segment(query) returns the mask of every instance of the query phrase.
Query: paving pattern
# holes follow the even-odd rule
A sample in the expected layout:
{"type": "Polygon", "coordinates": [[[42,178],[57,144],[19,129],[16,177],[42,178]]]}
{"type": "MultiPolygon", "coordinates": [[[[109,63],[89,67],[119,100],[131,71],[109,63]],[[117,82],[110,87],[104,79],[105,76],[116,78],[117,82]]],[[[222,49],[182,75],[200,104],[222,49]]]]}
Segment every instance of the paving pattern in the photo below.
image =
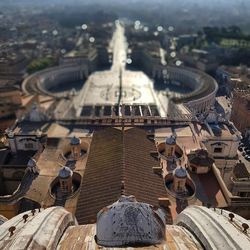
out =
{"type": "Polygon", "coordinates": [[[127,48],[127,44],[124,32],[124,27],[118,23],[110,44],[110,48],[113,52],[113,63],[110,70],[95,72],[90,76],[85,84],[75,102],[78,117],[85,116],[88,112],[86,107],[91,106],[109,106],[126,104],[127,105],[137,104],[150,105],[155,105],[157,108],[160,107],[156,94],[153,87],[153,83],[142,71],[132,71],[126,70],[127,48]]]}

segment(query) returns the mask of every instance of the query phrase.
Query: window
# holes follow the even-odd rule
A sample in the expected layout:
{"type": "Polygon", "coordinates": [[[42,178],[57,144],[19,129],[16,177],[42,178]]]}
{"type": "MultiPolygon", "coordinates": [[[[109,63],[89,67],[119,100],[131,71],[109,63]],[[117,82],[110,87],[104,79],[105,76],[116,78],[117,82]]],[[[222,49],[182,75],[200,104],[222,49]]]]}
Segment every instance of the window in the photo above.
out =
{"type": "Polygon", "coordinates": [[[221,153],[222,152],[222,148],[220,147],[215,147],[214,149],[214,153],[221,153]]]}

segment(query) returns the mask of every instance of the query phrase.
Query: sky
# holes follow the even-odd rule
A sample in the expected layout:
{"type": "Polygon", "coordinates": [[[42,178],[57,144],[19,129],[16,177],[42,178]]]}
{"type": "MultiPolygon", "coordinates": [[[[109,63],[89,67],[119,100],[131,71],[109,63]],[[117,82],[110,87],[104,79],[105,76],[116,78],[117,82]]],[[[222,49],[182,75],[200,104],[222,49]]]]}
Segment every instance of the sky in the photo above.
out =
{"type": "MultiPolygon", "coordinates": [[[[132,2],[134,3],[139,2],[156,3],[165,3],[163,4],[172,3],[184,3],[185,1],[185,4],[192,3],[197,3],[207,5],[213,5],[215,6],[219,4],[224,4],[235,3],[233,4],[249,3],[250,1],[248,0],[126,0],[126,3],[130,3],[132,2]]],[[[45,3],[43,4],[50,3],[56,3],[60,4],[65,3],[69,4],[72,3],[72,4],[79,3],[85,4],[86,3],[92,3],[96,2],[101,3],[110,3],[115,4],[120,3],[124,3],[124,0],[42,0],[44,1],[38,0],[1,0],[0,2],[8,4],[19,3],[45,3]]]]}

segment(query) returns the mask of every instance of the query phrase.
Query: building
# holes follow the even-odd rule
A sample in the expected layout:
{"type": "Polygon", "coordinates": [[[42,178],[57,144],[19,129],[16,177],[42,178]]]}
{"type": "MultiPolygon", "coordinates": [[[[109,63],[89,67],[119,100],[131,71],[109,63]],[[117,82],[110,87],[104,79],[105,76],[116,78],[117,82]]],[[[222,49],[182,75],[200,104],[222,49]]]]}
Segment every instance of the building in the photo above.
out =
{"type": "Polygon", "coordinates": [[[247,133],[247,132],[250,127],[250,92],[246,90],[235,90],[233,95],[232,106],[231,120],[232,120],[237,128],[241,131],[243,135],[247,133]]]}
{"type": "Polygon", "coordinates": [[[187,66],[196,68],[204,72],[215,72],[218,66],[218,62],[217,58],[213,54],[206,50],[194,49],[193,48],[190,52],[186,53],[180,54],[180,58],[184,63],[187,66]]]}
{"type": "MultiPolygon", "coordinates": [[[[188,82],[193,90],[190,95],[177,96],[170,101],[161,103],[157,95],[153,90],[151,80],[142,72],[132,72],[125,69],[126,60],[126,42],[122,53],[114,46],[113,64],[111,70],[93,73],[76,97],[55,96],[58,102],[49,102],[47,110],[61,111],[63,115],[47,116],[46,109],[34,105],[31,112],[6,132],[8,145],[0,153],[0,178],[5,188],[0,195],[0,212],[7,218],[14,218],[4,223],[0,228],[0,244],[4,244],[8,239],[8,247],[15,248],[19,241],[27,241],[27,246],[40,246],[49,248],[68,249],[76,239],[84,246],[95,248],[97,244],[104,247],[130,247],[158,244],[165,248],[172,244],[177,247],[205,249],[217,249],[243,248],[249,244],[247,225],[250,202],[248,176],[239,174],[240,153],[238,147],[242,136],[234,125],[210,107],[213,103],[217,88],[215,80],[202,72],[184,67],[166,66],[164,69],[170,72],[171,80],[188,82]],[[198,116],[189,116],[175,111],[173,100],[177,103],[183,101],[198,116]],[[67,116],[67,110],[73,106],[76,116],[67,116]],[[25,236],[26,230],[36,232],[32,239],[25,236]],[[231,211],[236,211],[246,219],[234,215],[231,211]],[[173,243],[174,236],[178,239],[173,243]]],[[[81,78],[87,71],[87,67],[66,65],[40,71],[26,79],[22,88],[28,93],[37,91],[45,94],[51,86],[74,77],[81,78]]],[[[122,40],[124,28],[117,26],[118,38],[122,40]]]]}
{"type": "Polygon", "coordinates": [[[61,58],[60,57],[59,64],[62,65],[68,64],[83,65],[87,65],[88,67],[89,72],[92,72],[96,70],[98,56],[97,51],[95,48],[88,46],[87,48],[81,49],[76,51],[76,50],[70,52],[65,55],[61,58]]]}
{"type": "Polygon", "coordinates": [[[207,113],[213,105],[215,101],[215,96],[217,92],[218,88],[216,81],[211,77],[202,71],[191,68],[181,66],[165,65],[162,61],[162,57],[160,53],[160,46],[153,43],[151,47],[143,44],[138,44],[140,45],[135,45],[132,49],[132,53],[131,57],[133,65],[139,65],[145,73],[157,81],[163,82],[161,88],[170,88],[167,84],[174,85],[176,89],[181,87],[186,89],[186,93],[173,93],[173,97],[172,95],[171,98],[175,103],[182,103],[191,110],[194,114],[201,113],[207,113]],[[164,80],[167,83],[163,84],[164,80]]]}
{"type": "MultiPolygon", "coordinates": [[[[187,205],[195,205],[209,204],[216,207],[232,210],[238,208],[237,213],[246,215],[245,211],[249,206],[250,202],[249,197],[244,194],[246,185],[245,179],[236,178],[235,169],[239,160],[238,146],[241,139],[240,134],[234,126],[212,110],[207,117],[195,122],[183,123],[170,123],[162,127],[155,124],[150,126],[131,128],[131,125],[124,125],[124,130],[118,125],[109,126],[98,123],[98,127],[90,124],[82,125],[76,121],[74,125],[62,121],[61,125],[46,121],[33,122],[25,121],[17,124],[15,130],[8,132],[9,151],[16,155],[20,155],[20,152],[31,152],[39,154],[36,163],[39,173],[35,182],[31,183],[28,194],[21,196],[39,204],[43,204],[48,207],[54,204],[60,204],[75,214],[80,223],[95,223],[95,214],[103,207],[116,200],[121,194],[130,195],[136,195],[138,201],[149,203],[156,206],[160,205],[166,209],[170,223],[187,205]],[[76,193],[65,198],[60,192],[60,178],[58,174],[61,166],[69,167],[73,172],[66,181],[67,187],[71,188],[71,184],[76,193]],[[183,170],[186,174],[184,179],[177,174],[183,170]],[[180,185],[178,184],[180,180],[185,180],[180,185]],[[183,192],[178,192],[181,185],[183,192]],[[178,203],[181,196],[182,203],[178,203]],[[43,130],[43,136],[39,131],[43,130]]],[[[3,167],[9,164],[3,163],[3,167]]]]}
{"type": "Polygon", "coordinates": [[[15,115],[17,110],[21,107],[22,103],[21,95],[21,91],[17,88],[19,87],[11,86],[4,86],[0,88],[0,97],[1,101],[0,102],[0,119],[3,118],[10,116],[15,115]]]}
{"type": "Polygon", "coordinates": [[[232,183],[230,188],[233,195],[241,197],[250,197],[250,176],[249,172],[246,167],[244,163],[240,162],[241,163],[237,163],[234,169],[233,175],[231,178],[232,183]]]}
{"type": "Polygon", "coordinates": [[[193,206],[186,208],[177,218],[173,225],[165,225],[164,220],[164,212],[159,209],[158,210],[146,203],[137,202],[135,198],[131,197],[121,196],[118,201],[100,210],[97,216],[97,224],[78,225],[77,221],[73,215],[61,207],[53,207],[45,209],[34,209],[21,214],[9,220],[2,220],[0,227],[0,247],[3,249],[10,249],[45,248],[49,250],[56,249],[93,249],[105,247],[107,249],[112,249],[116,247],[123,249],[210,249],[248,249],[250,244],[249,237],[249,222],[236,214],[230,213],[224,210],[210,209],[205,207],[193,206]]]}
{"type": "Polygon", "coordinates": [[[11,85],[7,85],[3,84],[5,85],[0,86],[0,119],[1,123],[0,128],[4,130],[5,129],[13,124],[16,119],[18,112],[22,105],[21,91],[15,86],[11,85]]]}
{"type": "Polygon", "coordinates": [[[78,64],[63,64],[58,66],[57,66],[40,71],[36,72],[37,73],[32,74],[25,79],[22,84],[22,89],[25,94],[38,94],[51,96],[58,97],[58,96],[65,97],[66,93],[61,93],[57,94],[57,95],[50,91],[51,88],[60,87],[64,86],[64,88],[73,83],[74,82],[83,81],[87,78],[88,74],[88,66],[85,64],[76,65],[78,64]]]}
{"type": "Polygon", "coordinates": [[[187,155],[188,159],[188,166],[189,170],[195,173],[199,174],[208,173],[211,169],[214,162],[213,156],[209,154],[207,150],[203,149],[198,149],[193,151],[192,151],[187,155]]]}
{"type": "Polygon", "coordinates": [[[245,90],[249,88],[250,83],[249,76],[249,68],[246,67],[248,66],[242,65],[238,66],[224,66],[218,67],[218,69],[216,71],[217,78],[220,85],[226,85],[226,86],[231,92],[235,89],[245,90]]]}
{"type": "Polygon", "coordinates": [[[27,60],[23,55],[14,53],[2,56],[4,55],[1,55],[0,62],[0,75],[5,74],[9,75],[18,73],[24,70],[26,65],[27,65],[27,60]]]}
{"type": "Polygon", "coordinates": [[[82,116],[93,116],[101,110],[109,109],[110,117],[112,113],[110,107],[117,103],[128,105],[136,104],[151,105],[157,106],[158,112],[163,117],[167,116],[170,109],[168,104],[171,100],[179,114],[190,114],[207,113],[214,104],[218,87],[216,82],[212,77],[201,71],[181,66],[166,65],[164,52],[159,42],[155,41],[151,41],[146,43],[139,43],[127,50],[127,44],[125,41],[123,25],[118,25],[115,33],[120,32],[119,36],[114,35],[110,43],[109,50],[113,50],[113,54],[112,58],[113,62],[111,69],[92,73],[95,68],[91,66],[97,59],[97,52],[92,48],[89,50],[84,49],[80,52],[74,51],[64,56],[61,60],[61,65],[41,71],[31,75],[25,79],[22,86],[23,90],[26,94],[40,94],[63,98],[67,99],[69,95],[69,90],[62,93],[54,93],[50,90],[60,87],[67,88],[73,82],[87,80],[82,87],[78,96],[75,96],[73,106],[68,103],[66,99],[63,104],[57,106],[62,106],[61,110],[56,110],[55,119],[67,118],[68,114],[72,114],[77,117],[82,116]],[[130,65],[139,65],[139,69],[144,71],[148,76],[146,76],[143,72],[126,70],[126,64],[130,65]],[[116,38],[121,40],[123,54],[116,50],[113,41],[116,38]],[[154,86],[154,82],[149,77],[156,81],[162,82],[160,91],[155,91],[154,86]],[[143,83],[145,91],[139,91],[143,83]],[[88,98],[90,92],[95,98],[88,98]],[[167,91],[168,88],[175,89],[174,91],[167,91]],[[182,87],[185,91],[177,92],[182,87]],[[131,51],[127,59],[127,51],[131,51]],[[85,110],[90,115],[85,115],[85,110]],[[124,37],[123,41],[119,37],[124,37]],[[121,89],[119,84],[123,85],[121,89]],[[118,92],[122,89],[122,93],[118,92]],[[111,106],[107,107],[101,108],[104,106],[111,106]],[[66,108],[69,109],[67,113],[66,108]]]}

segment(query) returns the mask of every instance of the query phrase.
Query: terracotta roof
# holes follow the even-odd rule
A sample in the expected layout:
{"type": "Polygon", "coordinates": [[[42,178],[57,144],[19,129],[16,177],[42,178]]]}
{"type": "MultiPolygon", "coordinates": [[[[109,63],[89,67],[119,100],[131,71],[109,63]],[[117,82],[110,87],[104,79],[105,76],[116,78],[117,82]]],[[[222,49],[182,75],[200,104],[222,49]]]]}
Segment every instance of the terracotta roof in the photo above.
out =
{"type": "Polygon", "coordinates": [[[81,191],[79,196],[76,213],[76,217],[80,225],[81,224],[85,224],[94,223],[96,220],[96,216],[99,210],[106,206],[113,203],[120,197],[121,191],[122,165],[122,135],[121,131],[110,128],[99,130],[94,132],[93,139],[91,145],[84,175],[82,181],[81,191]]]}
{"type": "Polygon", "coordinates": [[[139,202],[145,202],[157,206],[159,197],[167,197],[167,193],[164,184],[163,178],[153,172],[152,168],[160,165],[149,153],[156,149],[154,143],[147,138],[147,131],[137,128],[130,129],[123,132],[113,128],[108,128],[95,131],[91,145],[88,160],[82,182],[81,191],[77,205],[76,216],[79,224],[87,224],[96,222],[96,216],[100,209],[116,201],[122,193],[126,195],[134,195],[139,202]]]}
{"type": "Polygon", "coordinates": [[[167,194],[163,179],[162,177],[154,173],[152,169],[154,167],[159,167],[159,162],[152,157],[150,153],[156,150],[155,144],[147,138],[147,133],[144,129],[135,128],[125,131],[124,140],[124,156],[125,162],[124,177],[124,181],[125,195],[134,195],[139,202],[143,202],[148,203],[152,205],[158,206],[158,197],[167,197],[167,194]]]}

